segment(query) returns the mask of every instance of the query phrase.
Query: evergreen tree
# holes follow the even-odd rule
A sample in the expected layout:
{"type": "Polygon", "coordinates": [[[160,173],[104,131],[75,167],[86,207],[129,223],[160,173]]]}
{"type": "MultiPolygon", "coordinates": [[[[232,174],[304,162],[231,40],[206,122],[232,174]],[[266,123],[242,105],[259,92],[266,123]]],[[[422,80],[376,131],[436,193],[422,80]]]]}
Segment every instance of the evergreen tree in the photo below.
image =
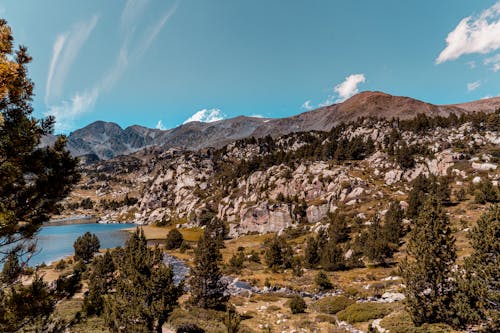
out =
{"type": "Polygon", "coordinates": [[[214,218],[206,224],[205,233],[207,233],[210,237],[211,238],[216,241],[216,243],[219,248],[223,248],[225,247],[224,242],[227,236],[229,231],[227,226],[221,219],[217,218],[214,218]]]}
{"type": "Polygon", "coordinates": [[[384,220],[383,230],[384,236],[388,242],[396,248],[399,246],[400,239],[403,235],[403,227],[402,223],[404,215],[404,213],[400,206],[399,202],[393,201],[390,205],[388,210],[385,215],[384,220]]]}
{"type": "Polygon", "coordinates": [[[364,253],[368,258],[368,259],[377,264],[385,264],[387,259],[392,257],[394,251],[394,247],[388,241],[386,232],[382,227],[380,223],[380,218],[377,214],[373,220],[371,224],[366,232],[364,248],[364,253]]]}
{"type": "Polygon", "coordinates": [[[168,250],[179,249],[182,244],[184,240],[182,235],[178,229],[174,228],[168,232],[165,243],[165,248],[168,250]]]}
{"type": "Polygon", "coordinates": [[[323,291],[330,290],[333,288],[333,285],[326,274],[322,271],[319,271],[315,278],[315,282],[318,287],[319,291],[323,291]]]}
{"type": "Polygon", "coordinates": [[[343,249],[341,245],[330,239],[326,244],[326,246],[322,247],[322,252],[320,262],[322,268],[328,271],[334,271],[341,270],[345,268],[345,262],[344,253],[343,249]]]}
{"type": "Polygon", "coordinates": [[[88,315],[94,314],[99,315],[104,311],[104,295],[109,294],[116,284],[116,278],[114,274],[116,269],[111,253],[108,250],[103,256],[97,257],[93,260],[91,269],[92,271],[89,280],[89,292],[87,296],[84,300],[83,309],[88,315]]]}
{"type": "Polygon", "coordinates": [[[265,257],[267,265],[274,270],[291,268],[292,266],[293,251],[291,247],[287,242],[285,238],[280,236],[274,236],[273,238],[266,241],[265,244],[266,249],[265,252],[265,257]]]}
{"type": "Polygon", "coordinates": [[[44,222],[48,221],[50,215],[56,212],[58,202],[66,197],[79,178],[76,159],[72,158],[65,148],[65,137],[60,136],[52,146],[41,148],[40,143],[42,136],[53,132],[54,119],[50,117],[40,120],[32,117],[33,108],[31,104],[33,93],[33,84],[28,75],[27,65],[32,59],[29,55],[26,47],[21,46],[14,52],[12,31],[4,19],[0,19],[0,243],[0,263],[8,262],[7,277],[0,278],[0,331],[5,332],[16,331],[31,322],[47,316],[53,308],[53,304],[45,285],[41,279],[35,279],[31,285],[22,285],[19,280],[20,269],[13,269],[16,260],[19,266],[23,260],[29,259],[36,250],[36,246],[31,240],[44,222]]]}
{"type": "Polygon", "coordinates": [[[75,241],[73,245],[75,252],[75,259],[84,261],[85,263],[89,263],[92,259],[95,253],[99,251],[100,247],[100,242],[98,238],[95,234],[91,234],[90,232],[87,232],[83,235],[78,237],[75,241]]]}
{"type": "Polygon", "coordinates": [[[335,243],[346,243],[349,239],[349,234],[350,230],[345,215],[336,212],[328,215],[328,221],[329,225],[327,231],[327,235],[329,240],[335,243]]]}
{"type": "Polygon", "coordinates": [[[203,308],[215,308],[223,306],[226,302],[228,298],[225,292],[227,287],[225,283],[222,279],[222,273],[219,267],[222,259],[219,248],[218,240],[206,229],[204,233],[198,241],[195,251],[194,266],[191,270],[190,288],[191,294],[191,299],[194,304],[203,308]]]}
{"type": "Polygon", "coordinates": [[[445,322],[450,322],[450,307],[452,299],[452,287],[450,279],[452,266],[456,260],[455,240],[452,234],[448,218],[439,201],[435,196],[430,196],[421,211],[410,234],[407,249],[410,259],[406,258],[400,263],[400,271],[406,286],[405,294],[407,299],[407,308],[416,326],[424,323],[445,322]]]}
{"type": "Polygon", "coordinates": [[[0,283],[11,284],[15,282],[20,274],[22,270],[22,269],[19,263],[18,257],[13,253],[9,254],[1,272],[0,277],[1,280],[0,283]]]}
{"type": "Polygon", "coordinates": [[[163,261],[163,254],[158,247],[151,249],[147,247],[147,241],[141,228],[132,234],[121,253],[118,254],[117,262],[118,276],[114,292],[107,295],[104,304],[104,315],[106,324],[114,332],[162,332],[162,326],[177,303],[178,299],[183,294],[183,284],[176,286],[174,282],[174,275],[172,266],[166,267],[163,261]]]}
{"type": "Polygon", "coordinates": [[[480,218],[470,234],[470,240],[474,251],[469,257],[465,259],[464,269],[459,271],[456,281],[458,282],[457,291],[453,304],[455,312],[454,315],[455,320],[454,323],[458,326],[463,326],[467,324],[478,324],[482,319],[487,319],[487,324],[490,331],[498,331],[500,328],[500,241],[500,205],[497,204],[490,207],[480,218]]]}
{"type": "Polygon", "coordinates": [[[319,262],[320,256],[319,258],[318,249],[318,241],[315,237],[311,236],[307,238],[307,239],[304,257],[304,260],[307,267],[312,268],[316,267],[319,262]]]}

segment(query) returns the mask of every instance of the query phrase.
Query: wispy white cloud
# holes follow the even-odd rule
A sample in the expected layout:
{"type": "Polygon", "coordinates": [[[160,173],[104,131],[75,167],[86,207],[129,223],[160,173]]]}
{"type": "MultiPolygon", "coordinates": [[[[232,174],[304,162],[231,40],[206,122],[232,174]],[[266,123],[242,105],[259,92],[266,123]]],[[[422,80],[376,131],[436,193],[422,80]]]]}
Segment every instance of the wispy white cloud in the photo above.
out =
{"type": "Polygon", "coordinates": [[[471,69],[477,68],[476,67],[476,62],[474,61],[469,61],[465,64],[471,69]]]}
{"type": "Polygon", "coordinates": [[[199,122],[212,122],[222,120],[226,117],[225,116],[220,109],[214,108],[210,109],[203,109],[198,111],[186,120],[183,124],[190,122],[198,121],[199,122]]]}
{"type": "Polygon", "coordinates": [[[161,15],[160,19],[142,34],[137,32],[136,26],[150,0],[128,0],[121,14],[121,28],[123,41],[111,68],[100,77],[88,90],[73,93],[69,99],[59,99],[58,103],[51,102],[55,97],[59,97],[60,93],[55,94],[56,88],[60,88],[69,69],[81,47],[97,23],[97,15],[93,16],[87,24],[78,23],[69,31],[59,35],[54,44],[52,61],[49,70],[47,82],[46,102],[48,110],[45,115],[56,115],[56,131],[68,131],[79,116],[91,110],[102,93],[112,88],[127,69],[130,63],[139,59],[149,48],[166,23],[174,13],[177,8],[177,3],[161,15]],[[135,45],[132,54],[129,45],[135,40],[139,40],[139,46],[135,45]]]}
{"type": "Polygon", "coordinates": [[[491,66],[491,71],[492,69],[495,73],[496,72],[499,70],[500,70],[500,54],[497,54],[493,56],[485,59],[484,61],[484,65],[491,66]]]}
{"type": "Polygon", "coordinates": [[[250,117],[257,118],[264,118],[264,116],[260,114],[253,114],[251,115],[250,116],[250,117]]]}
{"type": "Polygon", "coordinates": [[[483,54],[491,52],[500,48],[500,2],[498,2],[491,7],[483,11],[479,16],[475,17],[470,16],[466,17],[460,21],[453,31],[449,33],[446,39],[447,46],[440,53],[436,60],[437,64],[456,59],[463,55],[476,53],[483,54]]]}
{"type": "Polygon", "coordinates": [[[467,84],[467,90],[470,92],[475,90],[480,87],[481,83],[481,81],[479,80],[474,82],[468,83],[467,84]]]}
{"type": "Polygon", "coordinates": [[[48,74],[47,81],[45,99],[46,103],[50,103],[52,98],[58,98],[61,96],[66,77],[73,63],[77,57],[82,47],[97,24],[98,19],[98,15],[93,15],[90,20],[77,23],[68,31],[58,35],[53,46],[53,52],[48,74]]]}
{"type": "Polygon", "coordinates": [[[314,107],[311,103],[311,100],[308,100],[304,102],[301,107],[302,108],[309,111],[310,110],[314,109],[314,107]]]}
{"type": "MultiPolygon", "coordinates": [[[[343,82],[339,84],[334,87],[334,91],[338,97],[335,101],[335,103],[339,103],[344,101],[359,92],[358,85],[367,81],[364,74],[352,74],[347,76],[343,82]]],[[[331,95],[327,100],[327,105],[332,104],[332,103],[336,95],[331,95]]]]}
{"type": "Polygon", "coordinates": [[[73,95],[69,100],[63,100],[58,104],[52,105],[46,115],[51,115],[56,117],[56,127],[58,131],[67,132],[71,130],[74,122],[77,118],[89,111],[94,105],[98,97],[98,91],[94,89],[90,91],[86,91],[82,93],[78,92],[73,95]]]}
{"type": "Polygon", "coordinates": [[[156,125],[155,128],[161,130],[166,130],[166,127],[163,125],[162,120],[159,120],[156,125]]]}
{"type": "Polygon", "coordinates": [[[52,87],[52,81],[58,60],[65,43],[69,33],[64,33],[57,36],[55,43],[54,41],[52,57],[50,65],[46,85],[46,89],[45,102],[47,105],[48,100],[52,87]]]}
{"type": "Polygon", "coordinates": [[[121,15],[121,27],[123,31],[127,31],[134,30],[137,19],[141,16],[145,9],[149,1],[150,0],[128,0],[125,5],[121,15]]]}
{"type": "Polygon", "coordinates": [[[177,1],[171,8],[164,12],[158,21],[149,28],[144,39],[144,41],[139,50],[141,54],[150,47],[152,43],[156,38],[161,31],[164,26],[176,11],[178,6],[177,1]]]}

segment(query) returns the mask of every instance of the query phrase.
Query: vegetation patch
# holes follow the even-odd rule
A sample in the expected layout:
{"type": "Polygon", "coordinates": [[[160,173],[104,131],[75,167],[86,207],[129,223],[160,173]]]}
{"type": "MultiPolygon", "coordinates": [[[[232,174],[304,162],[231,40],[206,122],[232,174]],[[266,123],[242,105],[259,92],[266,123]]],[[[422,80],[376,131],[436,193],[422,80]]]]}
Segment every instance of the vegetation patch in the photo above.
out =
{"type": "Polygon", "coordinates": [[[350,323],[365,322],[373,319],[382,318],[389,314],[394,308],[394,304],[381,303],[369,302],[364,303],[355,303],[349,306],[337,314],[339,320],[346,321],[350,323]]]}
{"type": "Polygon", "coordinates": [[[356,302],[344,296],[331,296],[329,297],[325,297],[317,301],[313,305],[313,307],[316,311],[328,314],[335,314],[345,309],[356,302]]]}

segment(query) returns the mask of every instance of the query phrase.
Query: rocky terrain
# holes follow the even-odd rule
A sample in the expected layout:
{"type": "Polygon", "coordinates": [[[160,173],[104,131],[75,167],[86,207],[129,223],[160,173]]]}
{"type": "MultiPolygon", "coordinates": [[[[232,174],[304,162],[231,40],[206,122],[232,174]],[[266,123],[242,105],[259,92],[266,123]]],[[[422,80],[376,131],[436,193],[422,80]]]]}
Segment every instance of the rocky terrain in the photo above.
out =
{"type": "MultiPolygon", "coordinates": [[[[296,133],[276,138],[249,139],[233,142],[221,148],[190,151],[152,147],[133,154],[85,166],[83,182],[67,202],[75,202],[90,197],[94,204],[91,210],[79,209],[78,213],[92,213],[95,209],[104,221],[133,221],[145,224],[177,224],[187,227],[198,226],[204,213],[210,210],[229,224],[232,236],[251,233],[281,232],[287,228],[305,222],[311,225],[320,224],[327,214],[338,209],[372,209],[393,198],[405,199],[411,181],[421,174],[453,177],[458,185],[487,178],[497,183],[500,136],[493,128],[478,129],[471,121],[445,127],[430,128],[424,131],[399,128],[395,146],[420,150],[404,159],[414,162],[408,166],[390,151],[391,135],[396,135],[392,121],[365,118],[361,123],[357,122],[336,128],[331,132],[296,133]],[[327,157],[333,137],[346,143],[356,141],[373,146],[366,156],[339,159],[327,157]],[[124,200],[126,195],[138,199],[129,205],[121,203],[108,208],[103,202],[124,200]]],[[[498,114],[492,113],[490,118],[498,118],[498,114]]]]}
{"type": "MultiPolygon", "coordinates": [[[[435,105],[407,97],[394,96],[380,92],[367,92],[357,94],[344,102],[324,107],[287,118],[275,119],[258,118],[242,116],[209,123],[191,122],[169,130],[152,129],[136,125],[123,129],[115,123],[99,121],[91,124],[70,134],[68,138],[68,147],[74,156],[80,156],[87,161],[91,162],[110,159],[119,155],[130,154],[146,147],[157,146],[166,149],[174,148],[179,149],[195,150],[211,147],[219,148],[236,140],[251,137],[259,138],[268,135],[276,137],[294,132],[316,131],[328,131],[334,126],[344,122],[350,122],[360,117],[375,116],[386,119],[396,118],[405,119],[413,118],[418,114],[425,114],[429,116],[446,116],[452,114],[458,115],[475,111],[491,112],[500,107],[500,97],[459,104],[447,105],[435,105]]],[[[54,137],[46,137],[43,142],[47,144],[54,141],[54,137]]]]}

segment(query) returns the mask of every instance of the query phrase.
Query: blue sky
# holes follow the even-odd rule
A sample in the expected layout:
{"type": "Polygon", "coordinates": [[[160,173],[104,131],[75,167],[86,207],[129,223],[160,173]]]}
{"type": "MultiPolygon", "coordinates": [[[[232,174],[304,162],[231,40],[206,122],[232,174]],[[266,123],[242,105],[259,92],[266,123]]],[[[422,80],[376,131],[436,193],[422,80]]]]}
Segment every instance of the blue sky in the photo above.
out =
{"type": "Polygon", "coordinates": [[[0,13],[12,27],[16,43],[28,46],[34,59],[29,72],[36,85],[34,106],[38,117],[48,114],[57,115],[57,132],[68,132],[97,120],[114,121],[124,127],[135,124],[153,127],[171,128],[190,120],[213,120],[241,115],[273,117],[290,116],[321,105],[342,101],[358,91],[378,90],[393,94],[409,96],[438,104],[454,103],[500,95],[500,0],[400,1],[396,0],[306,1],[246,1],[228,0],[196,1],[129,0],[125,1],[77,0],[0,0],[0,13]]]}

